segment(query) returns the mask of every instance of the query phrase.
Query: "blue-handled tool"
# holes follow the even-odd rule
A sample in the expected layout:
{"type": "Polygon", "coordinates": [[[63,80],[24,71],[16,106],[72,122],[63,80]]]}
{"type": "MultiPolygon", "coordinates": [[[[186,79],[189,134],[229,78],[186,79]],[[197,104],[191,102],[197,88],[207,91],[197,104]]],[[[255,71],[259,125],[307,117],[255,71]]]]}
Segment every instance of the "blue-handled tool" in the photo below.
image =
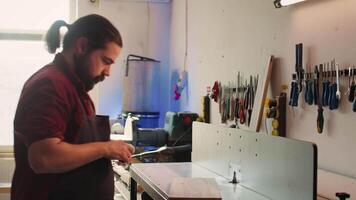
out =
{"type": "Polygon", "coordinates": [[[308,105],[312,105],[313,103],[314,94],[313,93],[314,88],[313,83],[314,85],[314,81],[311,77],[311,74],[309,69],[307,66],[305,76],[305,88],[304,95],[305,101],[308,105]]]}
{"type": "Polygon", "coordinates": [[[298,84],[294,78],[291,84],[291,89],[290,98],[289,105],[293,107],[297,107],[298,105],[299,92],[298,85],[298,84]]]}
{"type": "Polygon", "coordinates": [[[337,107],[337,100],[336,95],[337,87],[336,83],[332,83],[329,88],[330,88],[329,106],[329,109],[332,110],[336,109],[337,107]]]}
{"type": "Polygon", "coordinates": [[[326,67],[326,65],[324,65],[324,70],[322,71],[325,71],[325,77],[328,77],[323,82],[323,87],[322,98],[321,96],[322,100],[322,106],[328,106],[329,104],[330,88],[330,82],[328,78],[329,78],[330,77],[329,64],[328,62],[326,67]]]}
{"type": "Polygon", "coordinates": [[[296,64],[295,68],[296,74],[297,75],[296,80],[298,84],[298,92],[300,93],[302,91],[303,87],[302,85],[304,77],[303,62],[303,45],[304,44],[300,43],[296,45],[296,64]]]}
{"type": "Polygon", "coordinates": [[[334,76],[336,76],[337,75],[335,74],[339,72],[334,71],[335,67],[335,61],[333,61],[331,66],[333,70],[332,71],[332,83],[329,88],[330,88],[329,106],[329,109],[332,110],[337,109],[339,104],[339,100],[337,95],[338,87],[338,86],[335,80],[334,81],[334,76]]]}
{"type": "Polygon", "coordinates": [[[289,105],[293,107],[297,107],[298,105],[298,103],[299,93],[302,92],[303,83],[304,75],[304,71],[302,65],[303,61],[302,56],[303,58],[303,44],[301,43],[297,44],[296,45],[296,59],[295,70],[296,74],[293,74],[293,79],[291,83],[291,89],[289,105]]]}
{"type": "Polygon", "coordinates": [[[341,99],[340,83],[339,78],[339,74],[340,76],[339,71],[339,64],[337,63],[335,63],[336,69],[336,79],[337,89],[336,93],[337,105],[338,108],[339,103],[341,99]]]}
{"type": "Polygon", "coordinates": [[[318,105],[321,104],[321,101],[319,101],[319,97],[320,95],[319,90],[320,84],[322,81],[322,69],[323,65],[321,63],[320,65],[320,70],[318,70],[318,66],[316,65],[314,69],[314,85],[313,83],[314,87],[313,89],[314,99],[313,97],[314,101],[314,105],[318,105]]]}
{"type": "Polygon", "coordinates": [[[317,101],[318,108],[317,123],[317,131],[320,135],[323,131],[324,122],[323,109],[321,103],[322,100],[321,99],[319,96],[320,95],[320,91],[321,89],[319,88],[320,84],[323,80],[323,65],[320,65],[320,70],[318,70],[318,66],[317,65],[314,72],[316,76],[316,83],[315,93],[317,101]]]}
{"type": "Polygon", "coordinates": [[[307,104],[308,103],[308,99],[309,87],[309,79],[308,81],[307,76],[305,80],[304,95],[304,100],[307,104]]]}
{"type": "Polygon", "coordinates": [[[307,88],[307,92],[306,96],[307,94],[306,100],[307,100],[306,102],[310,105],[314,104],[313,103],[314,97],[314,80],[310,79],[311,80],[308,80],[306,88],[307,88]]]}

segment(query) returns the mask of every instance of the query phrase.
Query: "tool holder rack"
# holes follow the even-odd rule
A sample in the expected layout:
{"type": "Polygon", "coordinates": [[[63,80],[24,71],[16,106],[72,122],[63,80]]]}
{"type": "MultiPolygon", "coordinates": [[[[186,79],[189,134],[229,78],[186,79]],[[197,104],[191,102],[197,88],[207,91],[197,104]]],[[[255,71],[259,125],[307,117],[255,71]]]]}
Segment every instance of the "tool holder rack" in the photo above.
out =
{"type": "MultiPolygon", "coordinates": [[[[339,77],[349,77],[355,75],[356,77],[356,68],[352,68],[354,69],[351,69],[352,73],[351,76],[349,72],[350,70],[348,69],[339,69],[339,77]]],[[[323,77],[336,77],[336,70],[330,70],[326,71],[323,71],[322,73],[323,77]]],[[[301,73],[301,79],[304,80],[307,75],[310,76],[311,76],[317,73],[313,72],[309,72],[307,73],[303,71],[301,73]]],[[[297,79],[297,75],[298,74],[294,73],[292,75],[293,80],[295,80],[297,79]]],[[[317,76],[319,76],[322,74],[319,72],[318,71],[317,76]]]]}
{"type": "Polygon", "coordinates": [[[235,87],[226,87],[229,89],[233,91],[234,92],[238,91],[239,92],[244,92],[248,87],[249,86],[244,86],[242,87],[237,87],[239,88],[235,87]]]}
{"type": "MultiPolygon", "coordinates": [[[[257,87],[258,86],[251,85],[251,83],[247,82],[247,79],[242,79],[240,83],[244,86],[237,86],[236,83],[231,84],[231,81],[229,81],[229,84],[222,84],[222,91],[218,91],[221,92],[226,98],[226,93],[228,98],[228,99],[223,100],[226,104],[226,100],[228,101],[226,110],[223,105],[222,110],[225,110],[220,113],[220,114],[222,118],[222,123],[225,123],[229,121],[234,121],[236,126],[238,126],[239,122],[238,118],[240,117],[239,115],[241,114],[234,109],[237,109],[236,104],[236,102],[233,102],[233,106],[230,105],[230,97],[237,93],[243,94],[244,96],[246,91],[250,90],[250,89],[254,91],[253,94],[248,94],[248,98],[247,102],[251,103],[249,115],[251,115],[252,114],[255,95],[255,91],[257,87]],[[236,116],[237,114],[239,117],[237,117],[236,116]],[[232,113],[233,117],[231,115],[232,113]]],[[[252,117],[247,115],[248,109],[250,108],[242,108],[247,110],[244,113],[246,119],[239,123],[241,124],[240,125],[244,124],[248,127],[250,127],[251,118],[252,117]]],[[[219,106],[221,105],[220,101],[222,100],[220,98],[219,101],[219,106]]],[[[223,103],[225,106],[227,105],[223,103]]]]}

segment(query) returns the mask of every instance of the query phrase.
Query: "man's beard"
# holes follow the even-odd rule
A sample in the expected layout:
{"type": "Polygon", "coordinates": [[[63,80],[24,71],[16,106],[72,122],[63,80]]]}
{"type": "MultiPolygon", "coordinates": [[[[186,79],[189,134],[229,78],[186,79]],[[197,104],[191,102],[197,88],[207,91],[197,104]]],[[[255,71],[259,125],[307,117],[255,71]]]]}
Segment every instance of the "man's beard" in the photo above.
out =
{"type": "Polygon", "coordinates": [[[95,84],[104,80],[105,78],[105,76],[103,74],[98,76],[92,77],[89,73],[89,64],[88,62],[90,53],[86,53],[88,54],[80,55],[74,55],[74,65],[76,73],[82,82],[83,82],[85,90],[88,92],[88,91],[92,90],[95,84]]]}

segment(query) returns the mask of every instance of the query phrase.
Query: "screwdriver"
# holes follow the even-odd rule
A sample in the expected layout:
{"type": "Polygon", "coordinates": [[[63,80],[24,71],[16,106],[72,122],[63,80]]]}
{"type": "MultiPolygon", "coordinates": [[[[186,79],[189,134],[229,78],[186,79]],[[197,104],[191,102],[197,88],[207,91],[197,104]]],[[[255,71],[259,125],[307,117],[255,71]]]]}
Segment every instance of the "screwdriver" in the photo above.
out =
{"type": "Polygon", "coordinates": [[[337,106],[336,106],[337,108],[341,99],[340,83],[339,80],[339,64],[337,63],[335,63],[336,67],[336,78],[337,82],[336,80],[337,88],[336,92],[337,106]]]}
{"type": "MultiPolygon", "coordinates": [[[[319,92],[320,82],[318,78],[322,75],[319,75],[318,68],[318,67],[316,64],[314,71],[314,78],[313,76],[314,80],[312,81],[314,81],[313,85],[314,85],[313,91],[314,97],[314,105],[319,105],[319,92]]],[[[320,65],[320,69],[322,69],[323,65],[321,63],[320,65]]]]}
{"type": "Polygon", "coordinates": [[[230,90],[232,91],[230,95],[230,120],[234,120],[235,114],[234,115],[235,111],[235,104],[234,100],[235,102],[235,98],[232,87],[230,90]]]}
{"type": "Polygon", "coordinates": [[[299,93],[298,84],[294,78],[291,84],[291,91],[289,105],[293,107],[297,107],[298,105],[298,101],[299,93]]]}
{"type": "Polygon", "coordinates": [[[320,97],[319,99],[320,90],[319,86],[321,85],[319,83],[323,81],[323,67],[324,66],[320,65],[320,69],[319,71],[317,67],[317,65],[315,69],[317,87],[316,88],[315,93],[317,97],[315,98],[318,99],[318,107],[317,124],[317,131],[320,135],[323,131],[324,121],[323,112],[322,101],[320,97]],[[320,74],[319,72],[320,71],[320,74]]]}
{"type": "Polygon", "coordinates": [[[228,90],[227,95],[225,101],[226,101],[225,108],[226,120],[229,120],[230,118],[230,94],[231,96],[230,91],[230,82],[229,85],[227,89],[228,90]]]}
{"type": "Polygon", "coordinates": [[[310,76],[310,71],[308,66],[306,69],[306,71],[305,76],[306,74],[305,81],[305,92],[304,94],[305,98],[305,102],[310,105],[312,105],[313,101],[312,87],[313,81],[310,76]]]}
{"type": "Polygon", "coordinates": [[[238,72],[237,81],[236,93],[237,93],[235,101],[235,121],[236,125],[238,120],[236,119],[239,119],[239,111],[240,107],[239,109],[240,93],[240,72],[238,72]]]}
{"type": "Polygon", "coordinates": [[[305,85],[304,98],[305,102],[309,104],[308,93],[309,95],[309,88],[310,90],[309,85],[309,79],[308,72],[308,68],[306,68],[305,79],[305,85]]]}
{"type": "Polygon", "coordinates": [[[219,109],[219,113],[222,114],[222,95],[223,91],[222,90],[221,83],[219,80],[218,85],[218,91],[219,91],[217,99],[218,101],[219,109]]]}
{"type": "Polygon", "coordinates": [[[248,95],[249,91],[248,91],[249,89],[247,83],[245,82],[244,88],[245,86],[244,96],[241,102],[240,108],[241,107],[243,108],[240,111],[240,123],[243,124],[246,122],[247,113],[248,105],[248,95]]]}
{"type": "MultiPolygon", "coordinates": [[[[323,81],[323,88],[322,101],[322,105],[325,106],[329,106],[330,89],[330,81],[327,79],[323,81]]],[[[325,74],[328,78],[330,77],[329,64],[328,62],[327,64],[327,68],[324,64],[324,66],[326,70],[325,74]]]]}
{"type": "Polygon", "coordinates": [[[248,117],[247,118],[247,125],[250,126],[251,117],[252,113],[252,107],[253,91],[253,79],[251,74],[250,76],[250,85],[248,86],[249,88],[249,99],[247,113],[248,117]]]}
{"type": "Polygon", "coordinates": [[[241,95],[239,101],[239,120],[240,124],[244,124],[245,122],[244,106],[244,91],[245,93],[244,89],[245,91],[243,84],[243,78],[240,78],[240,82],[239,82],[242,89],[243,87],[243,94],[241,91],[241,95]]]}
{"type": "Polygon", "coordinates": [[[334,64],[332,61],[332,83],[329,88],[330,88],[329,105],[329,109],[332,110],[336,109],[338,106],[338,99],[336,98],[337,86],[337,85],[334,79],[334,72],[333,70],[334,64]]]}
{"type": "Polygon", "coordinates": [[[240,124],[244,124],[245,122],[245,118],[244,103],[244,99],[240,99],[240,104],[239,108],[240,106],[239,114],[240,124]]]}
{"type": "Polygon", "coordinates": [[[307,102],[310,106],[311,105],[313,104],[314,94],[313,95],[314,91],[313,93],[314,87],[314,80],[310,79],[310,81],[309,79],[306,87],[307,89],[307,102]]]}
{"type": "Polygon", "coordinates": [[[350,85],[350,89],[348,99],[351,102],[353,102],[355,97],[355,93],[356,87],[354,79],[355,67],[354,65],[352,69],[353,70],[349,70],[350,73],[349,74],[350,77],[349,77],[351,80],[351,73],[352,75],[352,81],[350,85]]]}
{"type": "Polygon", "coordinates": [[[317,131],[320,135],[323,131],[324,121],[323,113],[323,109],[321,105],[318,105],[318,109],[317,124],[317,131]]]}

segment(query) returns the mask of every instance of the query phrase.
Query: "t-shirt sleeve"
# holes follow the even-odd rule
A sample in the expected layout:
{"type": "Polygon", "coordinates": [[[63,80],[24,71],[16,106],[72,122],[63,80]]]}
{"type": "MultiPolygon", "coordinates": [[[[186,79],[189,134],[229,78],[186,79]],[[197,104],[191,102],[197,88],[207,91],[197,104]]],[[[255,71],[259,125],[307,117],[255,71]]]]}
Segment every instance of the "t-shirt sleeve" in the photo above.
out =
{"type": "Polygon", "coordinates": [[[37,83],[32,85],[31,88],[25,88],[20,98],[14,121],[15,138],[17,134],[19,140],[28,146],[34,142],[44,139],[54,137],[63,140],[67,125],[67,120],[69,119],[70,111],[70,104],[66,95],[65,90],[50,80],[42,80],[37,83]]]}

